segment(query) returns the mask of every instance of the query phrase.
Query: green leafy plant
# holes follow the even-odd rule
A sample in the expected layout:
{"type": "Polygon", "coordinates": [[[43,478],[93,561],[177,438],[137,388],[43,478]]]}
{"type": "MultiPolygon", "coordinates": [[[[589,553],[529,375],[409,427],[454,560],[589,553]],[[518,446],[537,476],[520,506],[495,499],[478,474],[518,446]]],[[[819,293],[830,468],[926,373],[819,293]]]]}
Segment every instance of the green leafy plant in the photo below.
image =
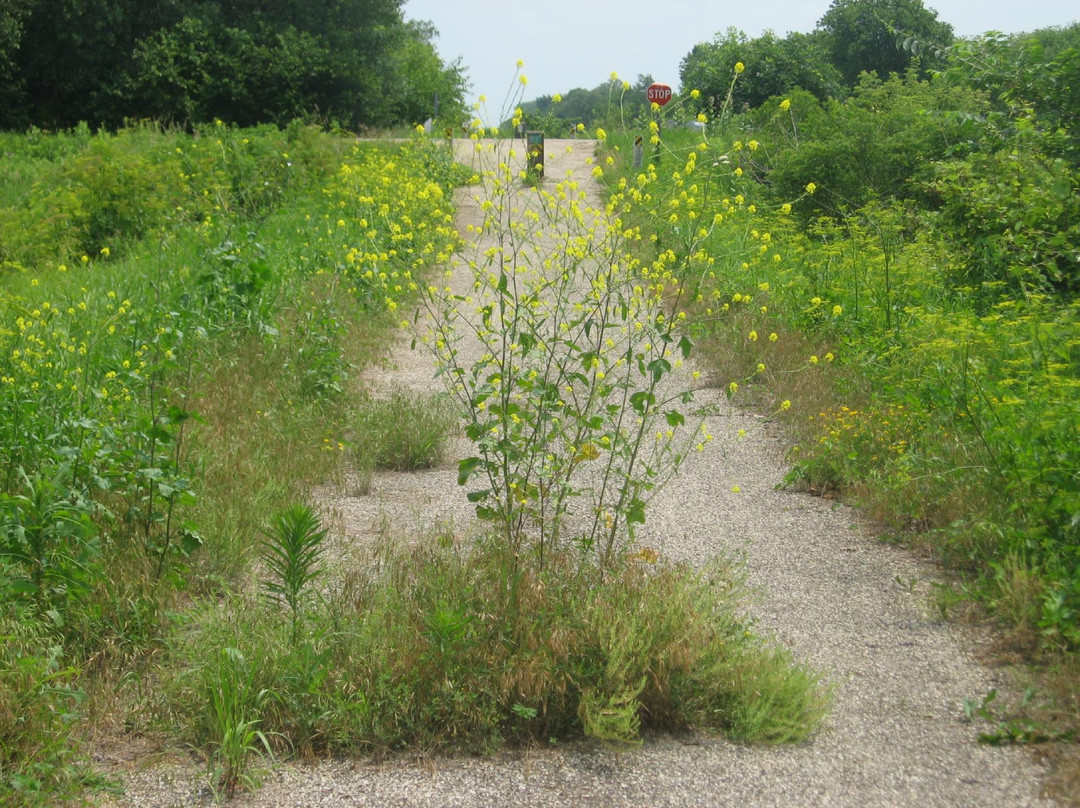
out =
{"type": "Polygon", "coordinates": [[[505,164],[492,172],[483,231],[490,237],[472,262],[471,295],[456,294],[450,286],[429,284],[422,291],[421,307],[431,318],[419,324],[417,338],[434,352],[450,392],[466,412],[466,432],[478,453],[459,462],[459,482],[466,486],[476,477],[481,487],[468,493],[480,517],[495,521],[509,547],[534,546],[540,558],[566,540],[576,544],[584,556],[612,564],[620,545],[645,518],[646,502],[675,471],[687,450],[708,438],[684,425],[695,418],[687,383],[672,384],[672,371],[689,358],[694,342],[680,327],[695,286],[686,266],[672,266],[667,253],[645,266],[627,252],[620,233],[579,198],[570,198],[563,183],[526,192],[514,190],[517,178],[505,164]],[[527,204],[532,215],[509,228],[496,225],[518,204],[527,204]],[[466,339],[480,343],[478,353],[462,349],[466,339]],[[546,227],[563,233],[549,242],[546,227]],[[568,516],[579,520],[567,531],[568,516]]]}
{"type": "Polygon", "coordinates": [[[258,780],[250,767],[250,756],[260,748],[269,756],[274,755],[267,737],[260,729],[260,712],[269,694],[266,690],[254,691],[252,670],[239,649],[228,647],[221,649],[216,665],[216,674],[210,684],[209,698],[211,742],[214,748],[211,764],[215,786],[223,790],[230,799],[239,787],[252,788],[258,786],[258,780]]]}
{"type": "Polygon", "coordinates": [[[263,559],[273,577],[262,582],[268,596],[275,601],[284,601],[290,612],[293,645],[299,642],[305,588],[322,573],[319,564],[324,548],[323,544],[328,531],[321,528],[319,517],[306,505],[294,505],[287,508],[274,518],[265,532],[262,547],[263,559]]]}
{"type": "Polygon", "coordinates": [[[70,598],[92,586],[99,576],[100,547],[97,538],[97,529],[91,517],[94,509],[65,487],[69,470],[61,466],[52,477],[22,475],[26,493],[13,495],[0,493],[0,560],[23,572],[8,583],[8,591],[29,596],[43,607],[64,606],[70,598]]]}

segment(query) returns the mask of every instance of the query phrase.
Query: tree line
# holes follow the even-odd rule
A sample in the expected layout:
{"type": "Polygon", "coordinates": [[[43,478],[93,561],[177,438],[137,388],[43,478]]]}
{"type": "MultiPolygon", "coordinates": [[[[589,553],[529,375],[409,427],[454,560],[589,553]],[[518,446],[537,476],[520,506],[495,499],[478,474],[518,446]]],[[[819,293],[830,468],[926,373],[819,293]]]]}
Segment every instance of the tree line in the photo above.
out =
{"type": "Polygon", "coordinates": [[[404,20],[400,0],[61,0],[5,0],[0,6],[0,129],[68,128],[84,120],[92,126],[114,127],[134,118],[189,124],[219,119],[241,125],[287,122],[300,116],[353,128],[420,122],[435,113],[436,97],[444,111],[462,108],[467,81],[461,62],[444,63],[433,46],[434,28],[427,23],[404,20]]]}
{"type": "MultiPolygon", "coordinates": [[[[863,74],[875,75],[885,82],[893,72],[902,76],[911,68],[923,79],[950,67],[950,49],[957,43],[953,27],[920,0],[834,0],[811,33],[791,32],[782,37],[769,30],[754,38],[732,27],[716,34],[712,40],[695,44],[680,63],[679,82],[684,94],[696,88],[701,96],[686,111],[703,111],[712,116],[724,109],[743,112],[758,108],[770,98],[786,95],[797,89],[811,93],[819,102],[842,101],[856,93],[863,74]],[[742,62],[746,70],[732,83],[734,64],[742,62]]],[[[648,110],[644,92],[653,77],[640,75],[636,82],[604,81],[592,89],[576,88],[560,94],[557,104],[549,94],[522,105],[531,123],[556,133],[566,128],[561,124],[582,122],[587,125],[612,122],[612,99],[617,113],[629,118],[648,110]]],[[[1040,50],[1037,58],[1049,62],[1080,43],[1072,29],[1048,29],[1032,33],[1040,50]]]]}

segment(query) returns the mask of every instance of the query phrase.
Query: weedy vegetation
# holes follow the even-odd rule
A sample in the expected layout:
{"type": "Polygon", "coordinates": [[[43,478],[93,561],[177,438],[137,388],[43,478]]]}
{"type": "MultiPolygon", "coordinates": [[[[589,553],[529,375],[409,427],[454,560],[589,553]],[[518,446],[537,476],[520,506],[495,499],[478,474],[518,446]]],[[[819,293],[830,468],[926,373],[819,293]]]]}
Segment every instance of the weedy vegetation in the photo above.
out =
{"type": "MultiPolygon", "coordinates": [[[[721,557],[703,569],[671,564],[636,539],[651,500],[689,454],[710,441],[694,393],[709,380],[786,423],[793,438],[789,484],[863,503],[894,538],[930,552],[955,576],[938,597],[943,615],[972,599],[1006,628],[1000,651],[1044,664],[1020,703],[974,693],[965,708],[989,743],[1075,738],[1080,553],[1077,267],[1076,49],[994,36],[941,49],[937,72],[860,78],[845,98],[837,86],[772,91],[750,56],[789,43],[728,38],[712,47],[738,60],[706,72],[711,91],[688,90],[667,108],[624,105],[644,89],[610,78],[601,117],[574,126],[600,144],[590,169],[606,190],[598,205],[550,159],[544,179],[524,167],[518,144],[474,120],[470,166],[457,166],[445,144],[417,135],[403,143],[361,143],[304,126],[240,128],[217,121],[181,132],[147,123],[113,133],[0,134],[0,612],[0,796],[15,805],[45,805],[105,785],[88,761],[89,738],[133,730],[202,751],[212,786],[224,795],[257,786],[262,759],[412,750],[473,752],[584,736],[615,744],[636,744],[646,729],[711,728],[747,742],[799,742],[814,733],[828,704],[828,688],[742,617],[739,564],[721,557]],[[351,493],[366,494],[376,470],[414,471],[444,464],[447,437],[460,429],[474,447],[456,470],[480,528],[402,534],[389,525],[365,563],[341,560],[310,495],[316,485],[354,483],[351,493]],[[363,389],[358,376],[397,331],[434,356],[446,391],[435,397],[363,389]],[[467,183],[481,221],[457,233],[451,194],[467,183]],[[632,165],[634,135],[648,140],[644,165],[632,165]]],[[[565,132],[556,96],[541,106],[544,124],[565,132]]],[[[538,118],[516,108],[503,131],[538,118]]],[[[528,80],[519,73],[507,98],[519,100],[528,80]]]]}
{"type": "Polygon", "coordinates": [[[500,246],[473,257],[473,300],[444,291],[439,275],[463,243],[453,227],[451,192],[472,173],[454,164],[443,142],[360,143],[305,127],[243,129],[217,122],[184,133],[148,125],[94,136],[86,131],[3,140],[22,184],[8,185],[0,247],[5,269],[0,337],[0,474],[0,596],[3,624],[0,790],[13,804],[44,804],[103,784],[89,761],[90,738],[134,730],[203,752],[211,786],[224,796],[258,785],[261,759],[407,749],[473,751],[580,736],[635,744],[645,728],[710,727],[750,742],[795,742],[814,732],[828,701],[816,675],[756,635],[741,615],[738,566],[721,559],[705,571],[670,565],[633,541],[649,499],[688,452],[705,444],[690,390],[673,382],[694,343],[680,328],[696,271],[666,255],[652,262],[633,255],[614,211],[586,209],[577,189],[525,182],[480,154],[474,184],[492,216],[480,229],[500,246]],[[371,564],[352,566],[328,552],[329,531],[308,501],[315,484],[343,484],[358,471],[424,469],[443,462],[447,437],[461,428],[477,447],[458,472],[486,527],[474,536],[387,534],[371,564]],[[358,371],[378,357],[399,319],[436,353],[449,386],[442,397],[362,390],[358,371]],[[482,359],[466,364],[455,349],[464,333],[485,343],[482,359]],[[508,214],[527,194],[529,213],[517,224],[508,214]]]}
{"type": "MultiPolygon", "coordinates": [[[[864,75],[845,98],[787,89],[766,94],[742,115],[729,116],[713,96],[686,94],[682,108],[651,132],[660,143],[659,167],[632,168],[630,135],[611,137],[607,153],[617,165],[605,178],[613,195],[647,189],[656,223],[653,251],[675,243],[679,255],[692,255],[687,233],[703,232],[705,251],[717,259],[689,320],[730,392],[783,418],[792,437],[790,485],[858,502],[883,525],[884,534],[936,558],[953,577],[936,592],[942,615],[978,612],[1000,625],[999,656],[1034,663],[1032,693],[1020,703],[988,702],[981,714],[997,714],[1005,732],[983,734],[1014,743],[1076,738],[1078,727],[1075,692],[1080,524],[1080,433],[1076,248],[1077,158],[1074,91],[1060,84],[1077,77],[1076,27],[1026,37],[989,36],[939,49],[936,75],[915,70],[889,76],[864,75]],[[710,120],[704,136],[667,126],[699,110],[710,120]],[[701,226],[720,218],[725,227],[701,226]]],[[[743,49],[729,36],[730,55],[747,54],[745,75],[736,62],[728,97],[757,93],[769,77],[754,68],[749,55],[776,43],[755,40],[743,49]]],[[[897,40],[900,49],[922,47],[911,36],[897,40]]]]}

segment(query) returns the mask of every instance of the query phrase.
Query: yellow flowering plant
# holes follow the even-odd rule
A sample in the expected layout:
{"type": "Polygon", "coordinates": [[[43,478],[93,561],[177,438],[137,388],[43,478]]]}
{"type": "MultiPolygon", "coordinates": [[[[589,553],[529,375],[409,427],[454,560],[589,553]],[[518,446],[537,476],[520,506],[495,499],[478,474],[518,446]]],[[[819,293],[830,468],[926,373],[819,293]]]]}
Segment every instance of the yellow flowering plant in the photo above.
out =
{"type": "Polygon", "coordinates": [[[478,144],[483,180],[473,196],[485,219],[476,229],[477,241],[458,261],[467,270],[467,281],[435,280],[421,285],[419,309],[426,316],[408,318],[417,343],[433,351],[449,390],[466,413],[466,432],[477,452],[459,464],[459,483],[474,487],[468,495],[480,516],[494,521],[507,544],[517,552],[532,546],[541,560],[568,541],[604,566],[612,564],[637,525],[644,521],[647,501],[674,472],[689,449],[706,439],[693,425],[691,386],[669,383],[673,368],[690,356],[694,342],[681,326],[688,290],[677,276],[678,262],[668,251],[646,264],[632,253],[638,237],[627,221],[635,204],[628,199],[604,207],[592,202],[576,177],[533,187],[520,185],[505,143],[478,144]]]}

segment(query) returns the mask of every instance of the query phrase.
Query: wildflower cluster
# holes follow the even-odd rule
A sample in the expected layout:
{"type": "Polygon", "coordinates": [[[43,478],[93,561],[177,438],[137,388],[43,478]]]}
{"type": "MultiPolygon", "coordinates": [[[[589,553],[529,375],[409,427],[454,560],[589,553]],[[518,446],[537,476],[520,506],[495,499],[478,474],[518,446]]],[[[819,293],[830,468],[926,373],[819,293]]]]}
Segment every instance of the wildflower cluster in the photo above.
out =
{"type": "MultiPolygon", "coordinates": [[[[169,267],[152,284],[127,282],[113,267],[121,259],[109,243],[53,270],[16,277],[0,299],[0,465],[3,490],[15,489],[23,475],[67,465],[67,485],[89,498],[105,497],[140,528],[142,543],[154,557],[171,548],[182,521],[168,517],[172,509],[193,504],[196,487],[184,453],[184,428],[192,416],[185,404],[189,381],[217,335],[255,334],[274,340],[289,326],[298,345],[293,373],[313,396],[339,392],[349,366],[338,344],[345,325],[333,290],[342,285],[360,304],[382,304],[386,297],[409,294],[417,267],[446,258],[458,243],[450,225],[449,172],[423,144],[393,151],[357,146],[341,150],[327,139],[297,167],[323,180],[311,196],[319,203],[295,223],[297,254],[271,253],[253,227],[247,237],[237,237],[237,220],[283,196],[288,179],[278,165],[295,159],[276,149],[262,180],[250,179],[264,201],[206,194],[207,207],[178,213],[188,226],[155,245],[158,265],[169,267]],[[195,260],[179,260],[175,238],[195,260]],[[328,156],[338,168],[327,177],[324,167],[328,156]]],[[[218,127],[212,149],[202,137],[177,147],[183,153],[207,151],[231,166],[236,157],[225,141],[262,152],[279,137],[218,127]]],[[[227,170],[208,158],[210,174],[227,170]]]]}
{"type": "MultiPolygon", "coordinates": [[[[463,260],[467,282],[450,271],[422,286],[420,305],[429,318],[419,321],[417,339],[436,354],[452,392],[467,413],[467,435],[476,443],[477,455],[461,462],[460,482],[483,481],[469,496],[482,516],[497,520],[511,546],[534,541],[542,558],[548,547],[571,540],[606,563],[643,520],[648,499],[674,471],[687,451],[711,439],[699,428],[689,428],[691,392],[686,385],[671,384],[671,373],[688,359],[694,345],[684,329],[688,291],[679,277],[680,260],[669,250],[646,263],[631,252],[642,236],[611,203],[605,208],[591,200],[576,173],[531,189],[521,182],[523,156],[507,143],[482,142],[477,136],[474,147],[483,160],[482,187],[473,195],[484,220],[470,229],[474,244],[463,260]]],[[[600,165],[587,170],[604,175],[600,165]]]]}

